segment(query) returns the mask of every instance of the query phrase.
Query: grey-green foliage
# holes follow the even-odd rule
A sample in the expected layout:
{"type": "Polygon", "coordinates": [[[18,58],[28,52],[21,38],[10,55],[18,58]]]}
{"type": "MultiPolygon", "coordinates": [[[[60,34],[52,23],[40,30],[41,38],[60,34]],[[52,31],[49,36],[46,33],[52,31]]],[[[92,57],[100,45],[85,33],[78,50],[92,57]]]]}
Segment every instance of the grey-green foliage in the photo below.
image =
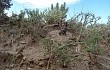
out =
{"type": "MultiPolygon", "coordinates": [[[[106,24],[95,24],[95,28],[99,31],[98,34],[99,32],[101,39],[102,37],[104,41],[105,40],[110,39],[110,30],[108,25],[106,24]]],[[[94,27],[91,25],[86,28],[91,29],[94,27]]]]}
{"type": "Polygon", "coordinates": [[[39,39],[39,33],[41,29],[42,24],[42,20],[43,16],[42,12],[39,11],[39,9],[32,9],[34,10],[29,9],[25,9],[23,12],[22,10],[20,15],[19,13],[19,17],[23,18],[21,19],[22,21],[22,25],[23,25],[27,28],[31,35],[35,40],[35,38],[39,39]]]}
{"type": "Polygon", "coordinates": [[[76,31],[74,32],[79,32],[80,34],[84,34],[83,33],[85,29],[88,25],[96,24],[98,20],[102,19],[99,17],[97,17],[93,14],[88,12],[86,13],[80,12],[82,13],[75,14],[71,19],[70,21],[69,19],[70,27],[71,28],[74,30],[76,31]]]}
{"type": "Polygon", "coordinates": [[[71,18],[77,22],[83,23],[82,24],[83,26],[87,26],[89,24],[96,24],[99,19],[100,21],[101,17],[97,16],[99,17],[94,16],[96,15],[88,12],[86,13],[80,12],[82,13],[79,13],[73,16],[75,17],[71,18]]]}
{"type": "Polygon", "coordinates": [[[32,22],[33,24],[37,23],[41,23],[43,16],[42,12],[39,11],[39,9],[35,9],[31,10],[29,9],[25,9],[26,13],[28,17],[28,21],[32,22]]]}
{"type": "Polygon", "coordinates": [[[70,59],[67,53],[67,44],[65,43],[61,43],[60,45],[59,43],[57,47],[55,47],[54,54],[55,55],[58,57],[58,63],[61,65],[66,65],[70,60],[70,59]]]}
{"type": "Polygon", "coordinates": [[[60,65],[66,65],[69,61],[70,60],[67,54],[67,44],[65,43],[57,43],[52,40],[48,38],[44,38],[43,41],[43,42],[45,46],[44,48],[45,48],[48,53],[50,53],[56,57],[57,57],[58,60],[57,60],[60,65]]]}
{"type": "Polygon", "coordinates": [[[44,45],[46,46],[44,47],[48,53],[52,53],[52,52],[55,47],[54,41],[53,41],[48,38],[45,38],[42,40],[44,45]]]}
{"type": "Polygon", "coordinates": [[[99,43],[101,39],[102,41],[102,37],[100,33],[100,29],[95,25],[92,25],[94,26],[90,26],[92,27],[90,28],[85,29],[87,30],[85,33],[86,37],[84,41],[86,46],[87,46],[86,51],[89,52],[97,54],[100,54],[102,50],[99,46],[99,43]]]}
{"type": "Polygon", "coordinates": [[[57,6],[53,6],[53,5],[52,3],[51,8],[49,8],[44,11],[44,15],[46,15],[44,17],[45,21],[49,24],[51,24],[60,20],[64,20],[67,16],[66,13],[68,12],[68,8],[66,7],[66,3],[62,4],[61,5],[60,7],[58,2],[56,5],[57,6]]]}
{"type": "Polygon", "coordinates": [[[40,25],[42,22],[42,17],[43,19],[42,11],[41,13],[39,9],[35,9],[31,10],[29,9],[25,9],[26,14],[29,24],[33,25],[37,25],[35,24],[40,25]]]}

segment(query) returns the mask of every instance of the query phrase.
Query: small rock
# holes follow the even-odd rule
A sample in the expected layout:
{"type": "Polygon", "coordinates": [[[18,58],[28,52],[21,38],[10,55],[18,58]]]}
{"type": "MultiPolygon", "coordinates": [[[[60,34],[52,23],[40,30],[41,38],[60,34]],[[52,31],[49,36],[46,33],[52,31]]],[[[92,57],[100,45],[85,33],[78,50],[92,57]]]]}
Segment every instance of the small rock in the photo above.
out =
{"type": "Polygon", "coordinates": [[[21,59],[25,56],[22,54],[17,54],[16,58],[21,59]]]}
{"type": "Polygon", "coordinates": [[[23,41],[19,42],[22,44],[26,44],[27,43],[23,41]]]}
{"type": "Polygon", "coordinates": [[[28,70],[32,70],[32,68],[28,68],[28,70]]]}
{"type": "Polygon", "coordinates": [[[21,34],[21,36],[24,36],[24,34],[21,34]]]}
{"type": "Polygon", "coordinates": [[[14,67],[14,64],[13,64],[11,65],[10,66],[10,67],[14,67]]]}
{"type": "Polygon", "coordinates": [[[40,61],[38,65],[41,67],[43,67],[47,64],[43,61],[40,61]]]}

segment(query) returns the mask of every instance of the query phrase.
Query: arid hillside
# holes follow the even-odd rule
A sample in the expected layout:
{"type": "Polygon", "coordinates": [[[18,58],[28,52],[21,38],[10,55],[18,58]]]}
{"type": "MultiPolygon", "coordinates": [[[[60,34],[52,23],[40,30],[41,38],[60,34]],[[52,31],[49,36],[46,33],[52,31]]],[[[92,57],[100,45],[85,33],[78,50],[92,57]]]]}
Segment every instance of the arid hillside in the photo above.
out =
{"type": "Polygon", "coordinates": [[[7,0],[6,5],[4,2],[0,1],[0,52],[0,70],[110,70],[110,17],[108,17],[108,24],[97,23],[102,18],[94,15],[96,14],[93,14],[89,12],[85,13],[83,12],[73,15],[73,17],[72,18],[67,20],[67,13],[69,8],[67,6],[66,8],[66,3],[59,5],[59,3],[58,3],[54,6],[52,3],[51,7],[41,12],[39,9],[32,9],[34,10],[29,9],[21,10],[19,14],[14,13],[13,12],[11,16],[7,16],[7,14],[3,11],[11,7],[11,5],[9,0],[7,0]]]}

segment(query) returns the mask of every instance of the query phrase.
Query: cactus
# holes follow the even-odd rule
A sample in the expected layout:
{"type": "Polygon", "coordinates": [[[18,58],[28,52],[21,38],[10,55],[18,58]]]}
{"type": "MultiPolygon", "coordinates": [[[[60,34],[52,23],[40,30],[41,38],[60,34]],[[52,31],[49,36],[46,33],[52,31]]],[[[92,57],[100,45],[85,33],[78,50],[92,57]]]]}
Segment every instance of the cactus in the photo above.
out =
{"type": "Polygon", "coordinates": [[[55,22],[59,22],[61,20],[65,20],[65,19],[67,15],[66,14],[68,11],[68,7],[67,9],[66,4],[65,1],[63,5],[62,3],[60,7],[58,2],[56,5],[56,6],[53,7],[53,4],[51,4],[51,8],[46,9],[46,11],[44,11],[44,18],[46,22],[46,23],[50,24],[54,24],[55,22]]]}

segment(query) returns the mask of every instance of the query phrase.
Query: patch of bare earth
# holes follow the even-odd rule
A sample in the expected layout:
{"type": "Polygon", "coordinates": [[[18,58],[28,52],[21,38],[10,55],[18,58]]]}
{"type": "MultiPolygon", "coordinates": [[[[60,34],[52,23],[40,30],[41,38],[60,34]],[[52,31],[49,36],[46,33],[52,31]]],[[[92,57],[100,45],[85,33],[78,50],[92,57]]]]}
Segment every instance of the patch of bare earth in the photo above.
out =
{"type": "Polygon", "coordinates": [[[23,52],[24,56],[30,60],[33,59],[33,60],[37,60],[37,61],[43,58],[44,58],[44,56],[45,50],[41,44],[40,45],[36,45],[29,47],[26,48],[26,50],[25,48],[23,52]]]}
{"type": "Polygon", "coordinates": [[[72,33],[68,32],[67,32],[66,36],[62,35],[59,35],[60,30],[55,30],[48,33],[48,34],[51,39],[57,42],[59,42],[59,43],[68,41],[70,37],[71,38],[72,37],[72,33]]]}

